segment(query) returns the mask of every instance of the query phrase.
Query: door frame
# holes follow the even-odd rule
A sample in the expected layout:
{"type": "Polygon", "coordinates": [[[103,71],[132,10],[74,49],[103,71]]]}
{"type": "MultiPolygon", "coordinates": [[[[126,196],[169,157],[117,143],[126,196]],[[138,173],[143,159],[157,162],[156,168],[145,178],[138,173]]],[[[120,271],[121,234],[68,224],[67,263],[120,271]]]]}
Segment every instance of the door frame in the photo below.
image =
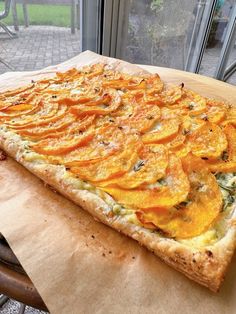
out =
{"type": "Polygon", "coordinates": [[[83,51],[87,50],[91,50],[97,53],[102,53],[102,46],[103,24],[104,0],[80,0],[80,36],[81,50],[83,51]]]}
{"type": "Polygon", "coordinates": [[[231,52],[235,44],[236,38],[236,2],[233,6],[233,7],[227,27],[224,41],[219,59],[218,65],[217,66],[214,77],[217,79],[226,81],[236,70],[236,60],[227,67],[228,59],[231,52]]]}

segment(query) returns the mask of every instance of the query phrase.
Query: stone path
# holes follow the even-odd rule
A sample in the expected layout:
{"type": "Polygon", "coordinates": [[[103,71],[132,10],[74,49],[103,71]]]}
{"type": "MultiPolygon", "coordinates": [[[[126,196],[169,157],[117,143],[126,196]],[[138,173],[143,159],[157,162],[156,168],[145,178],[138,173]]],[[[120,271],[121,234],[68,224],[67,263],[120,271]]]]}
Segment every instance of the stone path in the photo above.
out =
{"type": "MultiPolygon", "coordinates": [[[[1,309],[0,307],[0,313],[3,314],[18,314],[19,312],[20,307],[20,303],[13,300],[9,300],[1,309]]],[[[26,306],[24,314],[46,314],[48,313],[32,308],[33,307],[26,306]]]]}
{"type": "MultiPolygon", "coordinates": [[[[0,32],[0,58],[7,62],[17,71],[24,71],[41,69],[47,66],[57,64],[75,56],[80,52],[80,46],[79,33],[77,30],[76,34],[71,34],[70,28],[66,28],[50,26],[31,26],[28,28],[21,27],[18,33],[18,38],[11,39],[4,34],[0,32]]],[[[0,62],[0,74],[10,70],[0,62]]]]}

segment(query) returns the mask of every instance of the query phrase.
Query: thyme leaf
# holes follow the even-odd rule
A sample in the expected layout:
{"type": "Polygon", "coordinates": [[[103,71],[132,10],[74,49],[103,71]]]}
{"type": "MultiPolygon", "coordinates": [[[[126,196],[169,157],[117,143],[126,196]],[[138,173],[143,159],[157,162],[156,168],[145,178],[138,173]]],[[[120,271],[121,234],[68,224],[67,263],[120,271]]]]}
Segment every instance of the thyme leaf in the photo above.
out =
{"type": "Polygon", "coordinates": [[[145,161],[144,160],[140,160],[134,165],[133,169],[135,172],[139,171],[141,168],[142,167],[145,165],[145,161]]]}
{"type": "Polygon", "coordinates": [[[184,201],[180,203],[175,206],[174,207],[178,210],[180,210],[186,207],[190,202],[191,201],[188,200],[184,201]]]}
{"type": "Polygon", "coordinates": [[[160,179],[156,181],[161,185],[166,186],[167,184],[166,180],[163,178],[160,179]]]}
{"type": "Polygon", "coordinates": [[[224,211],[226,210],[228,206],[232,205],[235,201],[235,196],[234,196],[230,194],[227,196],[227,199],[224,199],[223,202],[222,210],[220,211],[224,211]]]}
{"type": "Polygon", "coordinates": [[[224,181],[225,177],[226,176],[221,173],[222,172],[217,172],[215,175],[216,179],[218,180],[223,179],[224,181]]]}
{"type": "Polygon", "coordinates": [[[219,182],[218,181],[218,185],[223,189],[231,193],[235,193],[236,189],[236,187],[232,186],[232,187],[227,186],[219,182]]]}
{"type": "Polygon", "coordinates": [[[228,154],[228,152],[227,151],[223,151],[221,158],[223,161],[227,161],[229,157],[228,154]]]}
{"type": "Polygon", "coordinates": [[[208,117],[206,113],[204,113],[201,115],[201,119],[205,121],[208,121],[208,117]]]}
{"type": "Polygon", "coordinates": [[[151,115],[148,115],[146,118],[149,120],[153,120],[155,118],[151,115]]]}
{"type": "Polygon", "coordinates": [[[184,129],[182,131],[183,136],[184,135],[188,135],[190,132],[190,130],[184,129]]]}
{"type": "Polygon", "coordinates": [[[194,109],[194,105],[195,105],[192,101],[191,104],[190,102],[188,106],[189,110],[193,110],[194,109]]]}
{"type": "Polygon", "coordinates": [[[110,142],[102,141],[99,143],[105,146],[111,145],[110,144],[110,142]]]}

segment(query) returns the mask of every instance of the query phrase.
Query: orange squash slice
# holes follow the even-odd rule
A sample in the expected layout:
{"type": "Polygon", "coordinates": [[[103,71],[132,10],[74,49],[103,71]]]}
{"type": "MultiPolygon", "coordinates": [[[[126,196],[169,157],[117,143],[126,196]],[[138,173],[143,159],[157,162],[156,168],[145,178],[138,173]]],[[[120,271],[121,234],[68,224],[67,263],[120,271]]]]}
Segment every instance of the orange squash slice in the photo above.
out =
{"type": "Polygon", "coordinates": [[[160,110],[158,106],[134,103],[133,106],[134,106],[133,113],[128,115],[128,117],[124,118],[122,117],[117,119],[117,122],[121,125],[129,125],[130,127],[135,129],[142,133],[143,133],[151,128],[160,117],[160,110]]]}
{"type": "Polygon", "coordinates": [[[218,126],[209,122],[207,122],[200,128],[199,128],[189,136],[189,142],[191,146],[191,150],[193,154],[197,156],[202,157],[213,159],[219,158],[222,154],[227,148],[228,143],[225,135],[221,128],[218,126]]]}
{"type": "Polygon", "coordinates": [[[36,152],[40,154],[49,155],[62,155],[67,153],[81,146],[86,145],[94,136],[94,132],[93,128],[82,134],[79,133],[75,135],[71,136],[65,136],[61,138],[50,138],[39,141],[35,144],[31,144],[31,148],[36,152]]]}
{"type": "Polygon", "coordinates": [[[71,167],[70,171],[73,173],[78,174],[80,178],[87,180],[91,182],[97,182],[111,179],[118,176],[121,176],[132,168],[138,159],[138,152],[140,148],[140,143],[136,141],[132,138],[128,138],[125,143],[126,149],[118,152],[110,156],[95,163],[91,164],[91,163],[85,166],[75,167],[71,167]]]}
{"type": "MultiPolygon", "coordinates": [[[[96,130],[93,139],[83,146],[62,156],[55,157],[49,156],[49,160],[54,163],[65,164],[66,167],[74,167],[87,165],[93,163],[95,163],[104,159],[123,149],[124,151],[124,146],[127,141],[127,133],[120,129],[116,127],[112,126],[113,127],[102,127],[96,130]]],[[[137,140],[137,136],[132,140],[137,140]]]]}
{"type": "MultiPolygon", "coordinates": [[[[29,137],[32,139],[41,139],[46,137],[50,134],[58,132],[63,130],[75,122],[76,118],[76,117],[72,115],[68,115],[63,117],[59,120],[54,123],[50,123],[46,125],[35,127],[22,129],[18,130],[18,134],[29,137]]],[[[58,137],[60,136],[58,133],[58,137]]]]}
{"type": "Polygon", "coordinates": [[[170,140],[174,138],[177,134],[179,130],[179,126],[180,124],[178,119],[172,119],[168,120],[163,120],[159,122],[157,122],[151,130],[143,135],[142,136],[142,141],[145,143],[161,143],[164,141],[170,140]]]}
{"type": "Polygon", "coordinates": [[[224,120],[226,113],[226,112],[225,108],[217,106],[209,106],[206,112],[206,116],[205,114],[206,119],[212,123],[218,124],[222,122],[224,120]]]}
{"type": "Polygon", "coordinates": [[[196,165],[196,161],[194,157],[191,161],[188,157],[188,164],[186,168],[188,171],[188,177],[190,184],[190,192],[186,201],[165,212],[156,210],[148,209],[138,213],[137,217],[139,218],[141,222],[147,223],[151,223],[168,235],[168,236],[180,239],[191,238],[200,235],[209,228],[219,216],[222,206],[222,196],[215,177],[206,169],[199,170],[200,164],[196,165]],[[194,169],[198,169],[198,171],[194,171],[194,169]]]}
{"type": "Polygon", "coordinates": [[[205,112],[207,108],[206,103],[206,99],[192,91],[184,89],[184,97],[180,99],[176,105],[174,106],[180,107],[186,110],[192,115],[196,115],[201,114],[205,112]]]}
{"type": "Polygon", "coordinates": [[[224,129],[223,130],[226,136],[228,144],[227,150],[224,151],[220,159],[221,160],[213,161],[208,161],[208,166],[211,171],[216,172],[236,172],[236,130],[232,125],[228,124],[224,127],[224,129]]]}
{"type": "Polygon", "coordinates": [[[117,186],[124,189],[132,189],[146,184],[150,184],[154,183],[161,178],[165,176],[168,163],[168,153],[164,146],[160,144],[148,145],[142,148],[139,154],[139,158],[136,162],[134,166],[130,170],[120,177],[112,180],[104,181],[98,185],[103,187],[110,186],[117,186]]]}
{"type": "Polygon", "coordinates": [[[118,109],[118,108],[121,104],[121,98],[117,91],[113,90],[109,90],[109,95],[106,95],[106,99],[105,102],[100,105],[86,105],[86,103],[82,105],[78,105],[70,107],[70,112],[77,115],[77,116],[94,115],[105,115],[118,109]],[[107,102],[107,100],[108,99],[111,101],[107,102]]]}
{"type": "Polygon", "coordinates": [[[154,208],[159,207],[168,209],[185,200],[189,192],[189,182],[187,177],[183,170],[181,162],[175,155],[170,155],[169,160],[169,164],[167,168],[167,173],[165,179],[166,185],[161,187],[155,187],[151,189],[139,189],[127,190],[119,188],[109,187],[102,187],[103,190],[108,193],[119,203],[127,206],[133,208],[154,208]]]}

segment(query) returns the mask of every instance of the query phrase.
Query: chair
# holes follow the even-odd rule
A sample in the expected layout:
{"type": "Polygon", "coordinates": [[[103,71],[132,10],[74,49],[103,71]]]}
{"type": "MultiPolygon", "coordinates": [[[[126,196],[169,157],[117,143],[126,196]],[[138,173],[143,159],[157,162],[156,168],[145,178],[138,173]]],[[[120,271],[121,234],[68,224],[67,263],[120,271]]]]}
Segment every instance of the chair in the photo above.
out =
{"type": "Polygon", "coordinates": [[[29,18],[28,10],[27,6],[30,4],[31,5],[37,4],[54,5],[58,4],[72,7],[71,8],[71,33],[74,34],[77,27],[78,30],[79,28],[79,20],[80,0],[43,0],[45,1],[39,0],[12,0],[12,8],[13,22],[15,31],[19,31],[19,22],[18,17],[17,8],[16,4],[21,4],[23,10],[24,26],[28,28],[30,23],[29,18]]]}
{"type": "Polygon", "coordinates": [[[0,27],[11,37],[13,37],[11,38],[17,37],[16,33],[11,31],[2,21],[1,23],[1,19],[2,20],[8,16],[9,14],[11,4],[11,0],[5,0],[5,7],[4,11],[0,12],[0,27]]]}

